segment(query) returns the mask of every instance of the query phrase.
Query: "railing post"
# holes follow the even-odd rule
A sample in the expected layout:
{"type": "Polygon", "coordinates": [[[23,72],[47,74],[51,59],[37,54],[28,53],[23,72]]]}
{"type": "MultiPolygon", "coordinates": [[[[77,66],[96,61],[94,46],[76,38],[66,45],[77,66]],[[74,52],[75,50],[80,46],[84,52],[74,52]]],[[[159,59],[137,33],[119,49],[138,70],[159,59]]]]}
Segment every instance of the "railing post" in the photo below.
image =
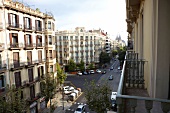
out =
{"type": "Polygon", "coordinates": [[[170,110],[170,103],[165,102],[161,102],[161,106],[162,110],[164,113],[168,113],[170,110]]]}
{"type": "Polygon", "coordinates": [[[150,113],[151,108],[152,110],[153,105],[153,101],[149,100],[145,100],[145,108],[147,109],[147,113],[150,113]]]}
{"type": "Polygon", "coordinates": [[[117,108],[117,113],[123,113],[122,110],[122,98],[118,97],[116,98],[117,108]]]}
{"type": "Polygon", "coordinates": [[[135,109],[137,105],[137,100],[135,99],[130,99],[130,101],[131,113],[135,113],[135,109]]]}

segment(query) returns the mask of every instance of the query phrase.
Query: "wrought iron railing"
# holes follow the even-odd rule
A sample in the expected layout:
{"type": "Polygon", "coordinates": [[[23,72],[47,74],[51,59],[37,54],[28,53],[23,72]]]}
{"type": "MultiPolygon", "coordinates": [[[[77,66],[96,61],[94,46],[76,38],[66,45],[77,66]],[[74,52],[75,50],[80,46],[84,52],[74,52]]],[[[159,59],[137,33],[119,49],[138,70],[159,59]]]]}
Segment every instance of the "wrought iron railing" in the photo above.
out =
{"type": "Polygon", "coordinates": [[[126,95],[126,88],[130,88],[128,87],[135,88],[144,88],[144,63],[147,61],[142,60],[138,60],[138,54],[134,52],[130,52],[128,51],[126,56],[125,59],[126,59],[124,62],[120,80],[119,84],[116,98],[117,106],[117,113],[169,113],[170,111],[170,100],[155,98],[140,96],[138,96],[126,95]]]}

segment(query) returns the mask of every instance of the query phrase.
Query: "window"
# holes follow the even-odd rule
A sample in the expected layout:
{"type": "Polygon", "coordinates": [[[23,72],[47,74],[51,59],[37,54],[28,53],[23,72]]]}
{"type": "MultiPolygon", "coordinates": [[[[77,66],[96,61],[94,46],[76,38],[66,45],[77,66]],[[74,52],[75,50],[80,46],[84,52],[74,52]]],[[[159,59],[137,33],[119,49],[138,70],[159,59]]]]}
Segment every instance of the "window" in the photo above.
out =
{"type": "Polygon", "coordinates": [[[52,59],[52,50],[49,50],[49,58],[52,59]]]}
{"type": "Polygon", "coordinates": [[[28,34],[26,34],[24,38],[25,42],[26,47],[27,46],[30,46],[32,43],[32,36],[28,34]]]}
{"type": "Polygon", "coordinates": [[[48,29],[51,29],[51,21],[48,21],[48,29]]]}
{"type": "Polygon", "coordinates": [[[42,51],[40,49],[38,52],[38,61],[41,62],[42,62],[42,51]]]}
{"type": "Polygon", "coordinates": [[[53,44],[52,43],[52,36],[50,34],[48,38],[49,40],[49,45],[53,44]]]}
{"type": "Polygon", "coordinates": [[[35,20],[35,27],[37,31],[42,31],[42,22],[39,20],[35,20]]]}
{"type": "Polygon", "coordinates": [[[92,40],[92,36],[90,36],[91,41],[92,40]]]}
{"type": "Polygon", "coordinates": [[[50,72],[53,72],[53,65],[50,65],[50,72]]]}
{"type": "Polygon", "coordinates": [[[19,67],[19,52],[13,52],[13,58],[14,68],[19,67]]]}
{"type": "Polygon", "coordinates": [[[15,78],[15,82],[16,88],[20,87],[21,85],[21,79],[20,70],[19,72],[15,72],[14,74],[15,78]]]}
{"type": "Polygon", "coordinates": [[[4,87],[5,87],[5,79],[4,75],[0,75],[0,89],[4,87]]]}
{"type": "Polygon", "coordinates": [[[32,29],[32,19],[27,17],[24,17],[24,28],[27,29],[32,29]]]}
{"type": "Polygon", "coordinates": [[[10,28],[11,27],[19,27],[19,16],[18,15],[9,13],[8,16],[8,20],[10,28]]]}
{"type": "Polygon", "coordinates": [[[42,45],[42,36],[41,35],[37,35],[36,38],[36,43],[38,47],[41,47],[42,45]]]}
{"type": "Polygon", "coordinates": [[[86,36],[86,39],[88,39],[88,36],[86,36]]]}
{"type": "Polygon", "coordinates": [[[70,36],[70,40],[73,40],[73,36],[70,36]]]}
{"type": "Polygon", "coordinates": [[[32,62],[32,52],[31,51],[27,51],[27,60],[29,66],[32,62]]]}
{"type": "Polygon", "coordinates": [[[81,40],[83,40],[83,36],[81,36],[81,40]]]}
{"type": "Polygon", "coordinates": [[[31,68],[29,69],[28,70],[29,82],[33,82],[34,81],[33,74],[33,69],[31,68]]]}
{"type": "Polygon", "coordinates": [[[35,92],[34,85],[30,87],[30,95],[31,99],[35,98],[35,92]]]}
{"type": "Polygon", "coordinates": [[[9,34],[10,40],[10,47],[18,47],[18,34],[16,33],[11,33],[9,34]]]}

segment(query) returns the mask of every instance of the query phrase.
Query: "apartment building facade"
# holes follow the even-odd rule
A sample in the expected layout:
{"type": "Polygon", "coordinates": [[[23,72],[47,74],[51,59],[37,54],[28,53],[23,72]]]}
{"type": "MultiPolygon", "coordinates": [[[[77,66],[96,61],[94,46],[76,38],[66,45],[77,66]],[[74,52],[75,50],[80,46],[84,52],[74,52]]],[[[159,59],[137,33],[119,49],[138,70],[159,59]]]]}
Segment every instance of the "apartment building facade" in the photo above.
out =
{"type": "Polygon", "coordinates": [[[147,61],[144,73],[145,75],[145,83],[146,81],[145,87],[147,88],[148,92],[151,97],[163,98],[165,99],[170,98],[170,76],[169,71],[170,67],[169,62],[170,59],[169,54],[170,54],[169,49],[169,30],[170,21],[169,20],[170,15],[168,12],[170,11],[170,7],[167,5],[170,5],[170,1],[166,0],[146,0],[135,2],[132,0],[125,0],[127,1],[127,5],[130,9],[127,8],[127,30],[129,34],[129,39],[130,43],[133,43],[133,50],[137,53],[139,54],[139,58],[141,59],[145,59],[147,61]],[[132,6],[136,4],[136,7],[132,6]]]}
{"type": "Polygon", "coordinates": [[[57,48],[57,61],[58,61],[60,65],[64,65],[68,64],[70,59],[73,59],[77,65],[81,60],[85,62],[86,66],[87,66],[92,63],[96,66],[99,62],[99,56],[100,54],[104,49],[105,44],[106,36],[101,33],[101,30],[91,30],[87,31],[84,27],[76,27],[75,30],[71,30],[59,31],[56,32],[57,48]]]}
{"type": "MultiPolygon", "coordinates": [[[[10,87],[21,88],[22,90],[22,96],[29,104],[27,108],[27,112],[36,113],[46,107],[45,98],[41,97],[41,93],[40,82],[46,75],[50,67],[50,65],[54,65],[55,61],[56,63],[55,56],[51,57],[52,61],[49,61],[49,56],[45,53],[51,50],[55,50],[53,43],[55,43],[54,32],[55,31],[54,24],[55,20],[52,16],[38,11],[25,6],[21,3],[17,2],[13,2],[12,0],[4,0],[0,2],[0,38],[1,36],[0,45],[0,92],[1,96],[5,96],[5,88],[8,84],[10,87]],[[51,37],[52,41],[47,38],[51,37]]],[[[55,70],[53,66],[53,73],[55,70]]]]}

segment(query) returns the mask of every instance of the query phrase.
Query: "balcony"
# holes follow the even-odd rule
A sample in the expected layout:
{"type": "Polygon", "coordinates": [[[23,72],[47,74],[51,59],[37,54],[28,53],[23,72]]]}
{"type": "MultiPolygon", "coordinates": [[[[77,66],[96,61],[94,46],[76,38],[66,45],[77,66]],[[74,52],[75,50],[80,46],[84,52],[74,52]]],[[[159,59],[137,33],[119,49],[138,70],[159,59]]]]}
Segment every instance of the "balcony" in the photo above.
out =
{"type": "Polygon", "coordinates": [[[5,87],[1,87],[0,90],[0,94],[3,92],[5,92],[5,87]]]}
{"type": "Polygon", "coordinates": [[[30,50],[31,48],[31,50],[35,48],[35,43],[26,43],[24,49],[26,50],[30,50]]]}
{"type": "Polygon", "coordinates": [[[157,98],[153,98],[149,97],[147,90],[144,88],[145,84],[144,75],[144,65],[146,62],[146,61],[142,59],[138,59],[138,53],[136,53],[133,51],[127,51],[127,54],[124,62],[120,80],[117,93],[116,100],[118,106],[117,109],[117,113],[151,113],[149,112],[156,113],[169,113],[170,109],[170,100],[161,99],[157,98]]]}
{"type": "Polygon", "coordinates": [[[44,29],[40,27],[36,27],[35,32],[38,33],[43,33],[44,31],[44,29]]]}
{"type": "Polygon", "coordinates": [[[45,47],[45,43],[39,42],[41,43],[37,43],[36,46],[37,49],[43,49],[41,48],[45,47]]]}
{"type": "Polygon", "coordinates": [[[36,61],[28,61],[24,64],[25,68],[34,67],[32,66],[36,65],[36,61]]]}
{"type": "Polygon", "coordinates": [[[8,45],[9,50],[19,50],[23,48],[23,44],[21,43],[12,43],[8,45]]]}
{"type": "Polygon", "coordinates": [[[29,101],[29,105],[30,104],[35,101],[39,99],[41,97],[41,93],[37,93],[35,96],[27,98],[28,99],[26,99],[28,103],[29,101]]]}
{"type": "Polygon", "coordinates": [[[6,27],[10,30],[15,30],[19,31],[22,30],[22,24],[16,23],[8,23],[8,27],[6,27]]]}
{"type": "Polygon", "coordinates": [[[29,32],[33,32],[35,29],[35,27],[29,26],[30,27],[24,26],[24,31],[29,32]]]}
{"type": "Polygon", "coordinates": [[[34,62],[38,65],[40,65],[46,62],[46,59],[39,59],[34,62]]]}
{"type": "Polygon", "coordinates": [[[5,64],[0,64],[0,73],[5,72],[7,69],[7,65],[5,64]]]}
{"type": "Polygon", "coordinates": [[[5,44],[4,43],[0,43],[0,51],[3,51],[5,48],[5,44]]]}
{"type": "Polygon", "coordinates": [[[0,22],[0,31],[4,30],[3,29],[3,24],[4,23],[0,22]]]}
{"type": "Polygon", "coordinates": [[[20,62],[16,62],[10,65],[11,72],[12,71],[17,70],[24,68],[25,64],[26,63],[20,62]]]}

